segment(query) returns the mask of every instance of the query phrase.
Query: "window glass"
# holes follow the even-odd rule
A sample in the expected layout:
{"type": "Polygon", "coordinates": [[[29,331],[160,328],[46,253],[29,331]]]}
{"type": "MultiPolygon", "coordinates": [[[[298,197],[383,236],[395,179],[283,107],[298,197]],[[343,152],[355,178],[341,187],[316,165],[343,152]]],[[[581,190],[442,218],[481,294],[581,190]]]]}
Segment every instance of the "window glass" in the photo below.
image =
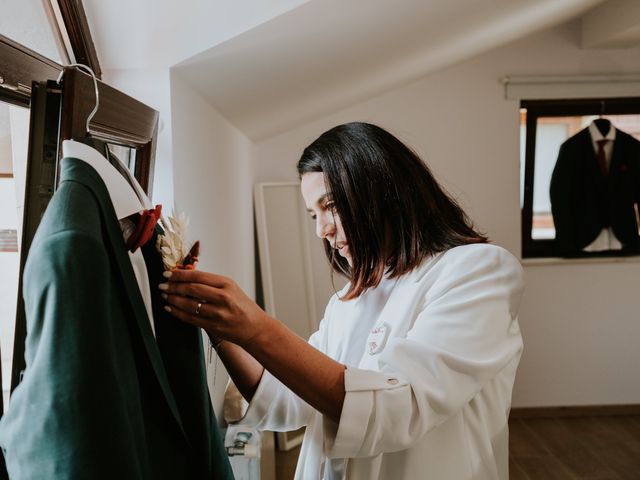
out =
{"type": "MultiPolygon", "coordinates": [[[[532,239],[555,239],[555,230],[551,210],[551,203],[549,194],[551,177],[561,144],[569,138],[590,125],[593,120],[600,116],[591,115],[589,116],[538,117],[535,153],[535,167],[534,174],[532,239]]],[[[613,126],[631,135],[640,140],[640,115],[608,115],[604,117],[611,121],[613,126]]],[[[521,149],[521,164],[524,168],[524,151],[521,149]]],[[[526,129],[524,124],[521,128],[526,129]]]]}
{"type": "Polygon", "coordinates": [[[133,173],[135,173],[136,161],[136,150],[128,147],[113,144],[109,144],[109,149],[110,153],[118,158],[122,163],[125,166],[133,173]]]}
{"type": "Polygon", "coordinates": [[[19,256],[20,236],[24,198],[25,171],[29,122],[29,110],[0,102],[0,344],[2,376],[2,390],[5,409],[7,408],[11,379],[11,370],[18,289],[19,256]]]}
{"type": "Polygon", "coordinates": [[[43,0],[0,0],[0,34],[46,57],[59,63],[64,63],[57,46],[57,38],[54,34],[45,11],[43,0]]]}

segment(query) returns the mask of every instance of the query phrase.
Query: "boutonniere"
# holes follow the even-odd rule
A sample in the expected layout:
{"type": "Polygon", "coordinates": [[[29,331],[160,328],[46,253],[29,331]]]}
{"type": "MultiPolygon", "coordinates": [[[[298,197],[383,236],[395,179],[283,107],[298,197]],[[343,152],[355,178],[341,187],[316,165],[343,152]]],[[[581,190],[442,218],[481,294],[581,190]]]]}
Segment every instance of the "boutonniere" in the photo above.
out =
{"type": "Polygon", "coordinates": [[[186,231],[188,224],[188,218],[183,214],[177,215],[168,216],[168,221],[163,217],[160,218],[160,223],[164,232],[157,236],[156,246],[162,257],[165,270],[184,269],[194,269],[199,256],[199,241],[196,241],[190,249],[187,249],[186,231]]]}

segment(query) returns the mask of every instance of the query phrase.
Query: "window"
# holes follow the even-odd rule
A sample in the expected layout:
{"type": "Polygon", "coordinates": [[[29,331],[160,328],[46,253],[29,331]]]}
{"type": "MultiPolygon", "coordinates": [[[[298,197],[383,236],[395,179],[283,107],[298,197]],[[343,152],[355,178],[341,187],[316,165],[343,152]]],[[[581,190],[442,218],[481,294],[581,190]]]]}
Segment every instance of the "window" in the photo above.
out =
{"type": "Polygon", "coordinates": [[[522,100],[521,105],[521,168],[522,258],[541,257],[581,257],[624,256],[640,254],[640,214],[638,210],[640,199],[640,98],[605,98],[580,100],[522,100]],[[607,135],[615,136],[603,146],[604,164],[600,168],[596,139],[607,135]]]}
{"type": "Polygon", "coordinates": [[[11,387],[14,352],[14,337],[16,321],[20,263],[20,251],[26,176],[29,129],[29,91],[32,80],[55,78],[62,67],[58,64],[65,55],[58,38],[57,30],[51,19],[46,2],[9,2],[3,5],[3,14],[0,18],[0,31],[11,38],[0,36],[0,135],[0,358],[0,374],[2,389],[0,400],[0,416],[8,400],[11,387]]]}
{"type": "Polygon", "coordinates": [[[0,206],[0,277],[0,349],[2,364],[2,389],[4,405],[7,404],[10,387],[10,375],[12,362],[14,330],[16,313],[16,301],[18,293],[19,251],[19,233],[21,228],[24,185],[24,166],[26,165],[28,128],[28,110],[0,102],[0,206]]]}

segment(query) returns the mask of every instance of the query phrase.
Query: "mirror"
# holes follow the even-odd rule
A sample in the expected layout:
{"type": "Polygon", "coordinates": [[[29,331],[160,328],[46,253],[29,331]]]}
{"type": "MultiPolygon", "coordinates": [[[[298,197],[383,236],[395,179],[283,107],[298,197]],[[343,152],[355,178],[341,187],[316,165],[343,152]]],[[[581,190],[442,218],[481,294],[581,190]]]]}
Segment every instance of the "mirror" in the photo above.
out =
{"type": "MultiPolygon", "coordinates": [[[[266,312],[282,321],[292,330],[304,339],[308,339],[311,334],[316,331],[330,297],[346,284],[346,279],[334,273],[333,277],[320,239],[315,235],[315,224],[306,210],[298,181],[277,183],[258,183],[254,189],[254,197],[260,279],[262,292],[258,292],[258,298],[263,298],[262,305],[266,312]]],[[[288,451],[300,445],[304,433],[302,429],[297,431],[278,433],[276,437],[278,449],[288,451]]]]}
{"type": "Polygon", "coordinates": [[[330,281],[330,271],[320,239],[315,236],[314,225],[307,212],[300,191],[299,182],[284,183],[261,183],[255,186],[254,194],[259,263],[265,311],[282,321],[299,336],[306,339],[316,330],[324,312],[324,308],[334,290],[330,281]]]}
{"type": "Polygon", "coordinates": [[[543,257],[574,258],[634,256],[640,253],[640,98],[618,98],[612,99],[521,101],[521,166],[522,258],[543,257]]]}

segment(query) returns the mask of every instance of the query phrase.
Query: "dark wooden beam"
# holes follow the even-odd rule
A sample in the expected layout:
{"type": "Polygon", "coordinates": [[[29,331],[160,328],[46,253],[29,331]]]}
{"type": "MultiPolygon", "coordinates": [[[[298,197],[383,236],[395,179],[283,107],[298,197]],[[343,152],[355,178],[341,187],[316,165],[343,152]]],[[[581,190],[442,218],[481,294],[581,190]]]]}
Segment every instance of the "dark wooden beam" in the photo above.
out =
{"type": "Polygon", "coordinates": [[[0,97],[3,101],[28,107],[30,99],[31,85],[33,81],[44,81],[57,78],[62,69],[61,65],[29,49],[6,37],[0,35],[0,97]]]}
{"type": "Polygon", "coordinates": [[[97,54],[91,34],[85,12],[81,0],[57,0],[60,11],[64,24],[73,52],[75,58],[75,62],[89,66],[94,72],[98,78],[101,78],[101,70],[97,54]]]}

